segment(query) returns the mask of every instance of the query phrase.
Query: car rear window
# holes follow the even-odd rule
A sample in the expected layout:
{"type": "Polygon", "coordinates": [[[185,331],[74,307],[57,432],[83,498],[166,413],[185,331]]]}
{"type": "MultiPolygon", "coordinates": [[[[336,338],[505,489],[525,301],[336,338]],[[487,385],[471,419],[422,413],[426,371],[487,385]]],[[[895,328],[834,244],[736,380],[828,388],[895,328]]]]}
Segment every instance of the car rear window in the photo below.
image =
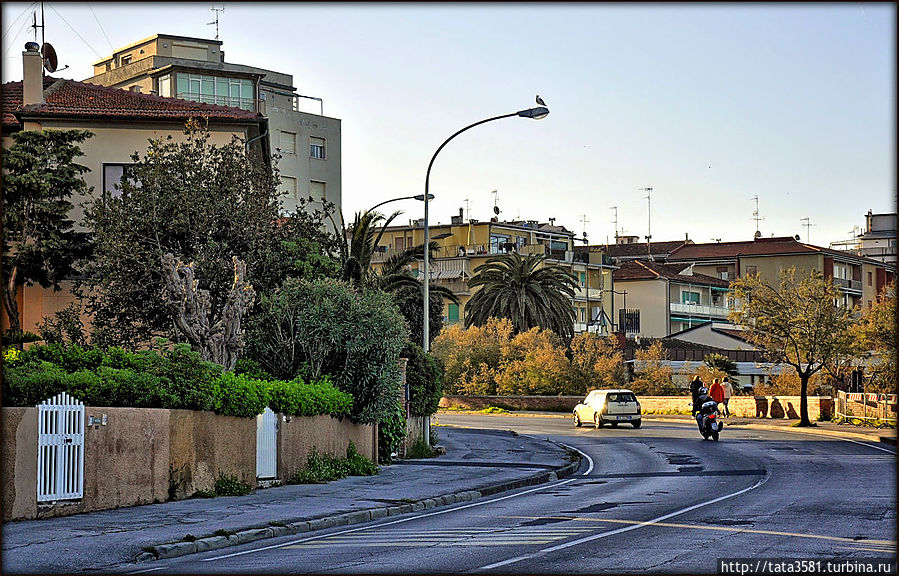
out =
{"type": "Polygon", "coordinates": [[[619,402],[635,402],[636,400],[635,396],[631,393],[612,393],[607,396],[608,401],[619,402]]]}

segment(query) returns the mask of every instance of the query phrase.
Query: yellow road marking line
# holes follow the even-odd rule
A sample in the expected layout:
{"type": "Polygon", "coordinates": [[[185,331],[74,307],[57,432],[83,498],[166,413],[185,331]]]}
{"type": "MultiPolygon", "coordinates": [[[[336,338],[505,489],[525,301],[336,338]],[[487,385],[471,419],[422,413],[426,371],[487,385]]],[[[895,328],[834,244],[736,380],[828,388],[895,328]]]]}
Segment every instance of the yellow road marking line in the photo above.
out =
{"type": "Polygon", "coordinates": [[[500,518],[515,519],[560,519],[578,521],[612,523],[634,525],[660,526],[665,527],[717,531],[736,532],[797,537],[802,538],[819,539],[842,542],[886,545],[895,546],[897,541],[881,540],[858,540],[850,538],[803,533],[766,530],[752,529],[735,526],[704,526],[688,524],[659,522],[648,522],[632,520],[576,517],[542,517],[520,516],[504,516],[500,518]]]}

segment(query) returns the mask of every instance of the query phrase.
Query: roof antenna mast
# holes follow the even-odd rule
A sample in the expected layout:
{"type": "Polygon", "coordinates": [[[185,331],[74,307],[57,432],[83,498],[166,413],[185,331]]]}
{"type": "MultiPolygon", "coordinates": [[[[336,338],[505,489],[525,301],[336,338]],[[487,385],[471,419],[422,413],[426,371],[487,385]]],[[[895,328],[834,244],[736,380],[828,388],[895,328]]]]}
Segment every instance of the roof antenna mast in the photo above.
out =
{"type": "Polygon", "coordinates": [[[753,218],[756,223],[756,230],[753,238],[757,239],[761,237],[761,234],[759,228],[759,222],[765,218],[759,216],[758,203],[758,196],[756,195],[752,198],[755,202],[755,209],[753,213],[753,218]]]}
{"type": "Polygon", "coordinates": [[[215,20],[206,24],[208,25],[215,25],[216,29],[216,33],[215,40],[219,40],[219,12],[224,12],[225,9],[223,3],[221,8],[216,8],[214,3],[213,7],[209,10],[215,12],[215,20]]]}

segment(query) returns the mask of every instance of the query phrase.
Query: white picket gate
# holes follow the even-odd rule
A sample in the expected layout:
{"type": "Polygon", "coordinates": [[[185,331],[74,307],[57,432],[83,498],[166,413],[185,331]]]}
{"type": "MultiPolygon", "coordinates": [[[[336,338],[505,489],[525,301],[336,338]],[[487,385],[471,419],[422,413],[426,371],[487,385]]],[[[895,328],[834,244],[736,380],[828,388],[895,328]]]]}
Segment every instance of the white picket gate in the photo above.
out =
{"type": "Polygon", "coordinates": [[[38,406],[38,455],[37,478],[37,501],[42,502],[83,498],[84,481],[84,455],[85,409],[81,402],[65,393],[60,394],[44,401],[38,406]]]}
{"type": "Polygon", "coordinates": [[[277,477],[277,441],[278,415],[267,406],[263,413],[257,416],[256,476],[260,479],[268,479],[277,477]]]}

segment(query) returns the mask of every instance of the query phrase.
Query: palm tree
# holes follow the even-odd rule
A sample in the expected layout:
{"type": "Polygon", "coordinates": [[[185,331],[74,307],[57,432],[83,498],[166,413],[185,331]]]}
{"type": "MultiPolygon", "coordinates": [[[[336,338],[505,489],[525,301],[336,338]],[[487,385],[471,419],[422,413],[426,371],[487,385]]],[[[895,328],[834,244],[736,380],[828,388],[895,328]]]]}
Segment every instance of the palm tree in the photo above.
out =
{"type": "Polygon", "coordinates": [[[570,299],[575,295],[576,278],[569,272],[557,266],[537,267],[545,261],[547,256],[530,254],[526,257],[515,252],[488,258],[486,262],[475,270],[475,275],[469,283],[470,288],[481,287],[466,305],[466,327],[473,325],[484,325],[490,317],[510,318],[516,333],[539,327],[549,329],[569,341],[573,336],[575,315],[570,299]]]}

